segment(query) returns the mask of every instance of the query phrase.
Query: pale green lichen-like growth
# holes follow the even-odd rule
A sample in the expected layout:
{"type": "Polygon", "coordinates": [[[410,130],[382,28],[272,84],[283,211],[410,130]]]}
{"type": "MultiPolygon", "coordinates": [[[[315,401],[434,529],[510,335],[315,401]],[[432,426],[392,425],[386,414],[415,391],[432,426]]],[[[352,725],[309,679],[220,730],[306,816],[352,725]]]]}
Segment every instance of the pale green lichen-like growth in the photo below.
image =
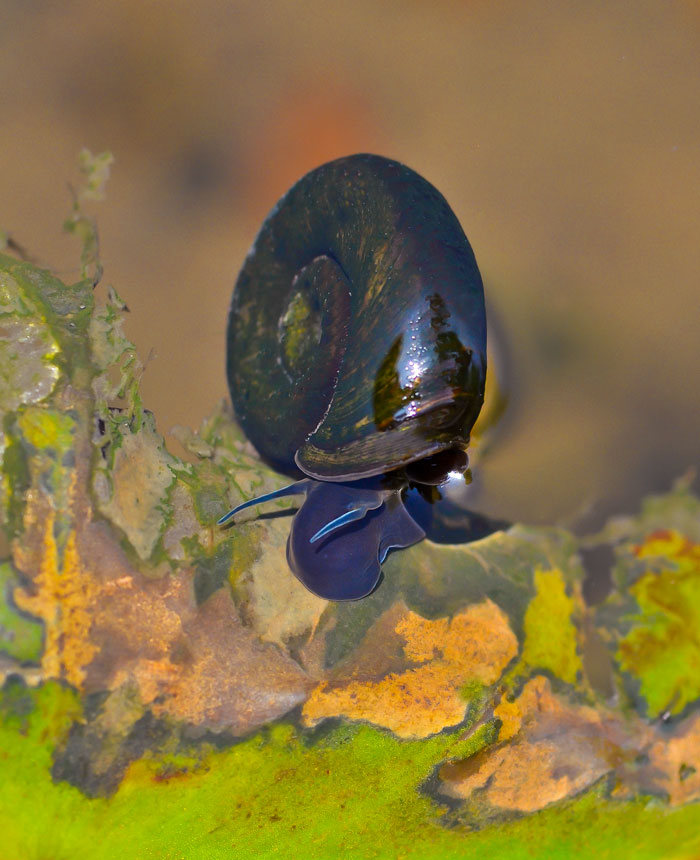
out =
{"type": "Polygon", "coordinates": [[[81,277],[90,280],[95,284],[99,282],[103,269],[99,256],[99,238],[95,219],[84,212],[83,205],[85,201],[96,201],[103,200],[105,196],[105,187],[115,157],[109,152],[104,152],[94,156],[88,149],[83,149],[79,155],[79,167],[84,179],[84,185],[73,193],[73,206],[70,214],[64,223],[64,230],[77,236],[81,243],[81,277]]]}

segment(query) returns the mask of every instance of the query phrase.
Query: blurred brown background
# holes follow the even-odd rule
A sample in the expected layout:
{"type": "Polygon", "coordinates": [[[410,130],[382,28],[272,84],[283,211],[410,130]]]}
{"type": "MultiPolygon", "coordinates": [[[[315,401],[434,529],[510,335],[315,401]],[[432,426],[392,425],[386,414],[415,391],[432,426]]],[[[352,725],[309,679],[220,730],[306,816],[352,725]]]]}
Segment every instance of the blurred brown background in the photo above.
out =
{"type": "Polygon", "coordinates": [[[0,227],[67,279],[77,276],[77,247],[59,231],[70,202],[66,182],[76,180],[76,155],[81,148],[111,149],[117,158],[106,201],[98,210],[106,282],[113,282],[130,306],[129,332],[144,358],[154,350],[143,379],[145,397],[165,433],[175,422],[195,426],[224,394],[224,320],[235,275],[263,217],[278,197],[305,171],[328,159],[356,151],[373,151],[399,159],[425,175],[447,196],[469,236],[510,343],[513,409],[492,455],[482,465],[483,507],[498,516],[592,526],[606,513],[634,509],[641,493],[664,488],[699,460],[700,387],[698,383],[700,284],[700,10],[695,3],[664,0],[564,2],[541,0],[394,2],[221,2],[217,0],[115,0],[51,3],[38,0],[0,1],[0,227]]]}

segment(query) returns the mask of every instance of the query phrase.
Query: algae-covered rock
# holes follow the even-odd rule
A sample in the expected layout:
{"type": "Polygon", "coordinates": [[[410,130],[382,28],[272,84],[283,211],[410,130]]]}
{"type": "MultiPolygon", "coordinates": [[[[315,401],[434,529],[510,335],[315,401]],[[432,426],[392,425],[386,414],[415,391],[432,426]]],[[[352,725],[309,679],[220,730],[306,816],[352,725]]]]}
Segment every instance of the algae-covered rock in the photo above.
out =
{"type": "Polygon", "coordinates": [[[1,407],[3,411],[2,515],[10,552],[0,565],[0,701],[0,817],[4,857],[140,858],[283,857],[688,857],[700,851],[700,546],[700,504],[684,483],[666,496],[647,501],[639,517],[613,521],[601,535],[582,541],[564,530],[513,526],[466,545],[420,544],[388,557],[381,588],[359,603],[331,604],[308,593],[288,571],[285,558],[288,517],[263,518],[220,530],[214,523],[233,504],[286,482],[259,462],[223,404],[196,431],[177,431],[194,463],[170,453],[138,393],[138,357],[121,330],[123,301],[88,278],[72,286],[25,262],[0,255],[1,407]],[[594,544],[611,557],[612,589],[595,605],[588,604],[584,560],[594,544]]]}

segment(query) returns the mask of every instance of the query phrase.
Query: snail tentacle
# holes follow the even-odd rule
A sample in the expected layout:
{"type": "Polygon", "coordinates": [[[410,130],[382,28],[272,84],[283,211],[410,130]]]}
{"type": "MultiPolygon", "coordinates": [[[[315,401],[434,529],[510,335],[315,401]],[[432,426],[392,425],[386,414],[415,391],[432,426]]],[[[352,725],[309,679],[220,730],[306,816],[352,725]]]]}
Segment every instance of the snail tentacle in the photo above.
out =
{"type": "Polygon", "coordinates": [[[217,525],[222,525],[228,522],[238,513],[247,508],[273,500],[288,496],[306,493],[308,489],[306,485],[310,483],[310,479],[303,479],[275,491],[263,495],[247,501],[240,504],[228,512],[217,521],[217,525]]]}

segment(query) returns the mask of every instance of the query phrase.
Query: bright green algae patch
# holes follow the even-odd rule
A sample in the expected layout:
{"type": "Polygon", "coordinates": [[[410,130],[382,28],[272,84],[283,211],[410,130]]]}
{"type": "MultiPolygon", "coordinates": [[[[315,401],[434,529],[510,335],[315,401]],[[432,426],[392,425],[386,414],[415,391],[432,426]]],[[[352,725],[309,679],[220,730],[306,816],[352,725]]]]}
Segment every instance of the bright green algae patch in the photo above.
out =
{"type": "Polygon", "coordinates": [[[419,788],[440,760],[464,753],[465,744],[455,735],[408,743],[369,726],[341,727],[310,742],[289,725],[279,725],[202,760],[141,761],[132,765],[115,796],[88,800],[75,787],[51,781],[52,752],[80,711],[73,693],[57,683],[29,691],[17,684],[4,691],[5,713],[0,732],[0,810],[3,860],[45,857],[97,860],[116,857],[197,860],[302,856],[314,860],[345,858],[542,858],[693,857],[700,849],[700,806],[693,805],[671,811],[655,799],[642,798],[630,803],[612,803],[594,791],[579,799],[520,820],[497,824],[484,831],[469,831],[456,823],[444,826],[450,814],[419,788]]]}

